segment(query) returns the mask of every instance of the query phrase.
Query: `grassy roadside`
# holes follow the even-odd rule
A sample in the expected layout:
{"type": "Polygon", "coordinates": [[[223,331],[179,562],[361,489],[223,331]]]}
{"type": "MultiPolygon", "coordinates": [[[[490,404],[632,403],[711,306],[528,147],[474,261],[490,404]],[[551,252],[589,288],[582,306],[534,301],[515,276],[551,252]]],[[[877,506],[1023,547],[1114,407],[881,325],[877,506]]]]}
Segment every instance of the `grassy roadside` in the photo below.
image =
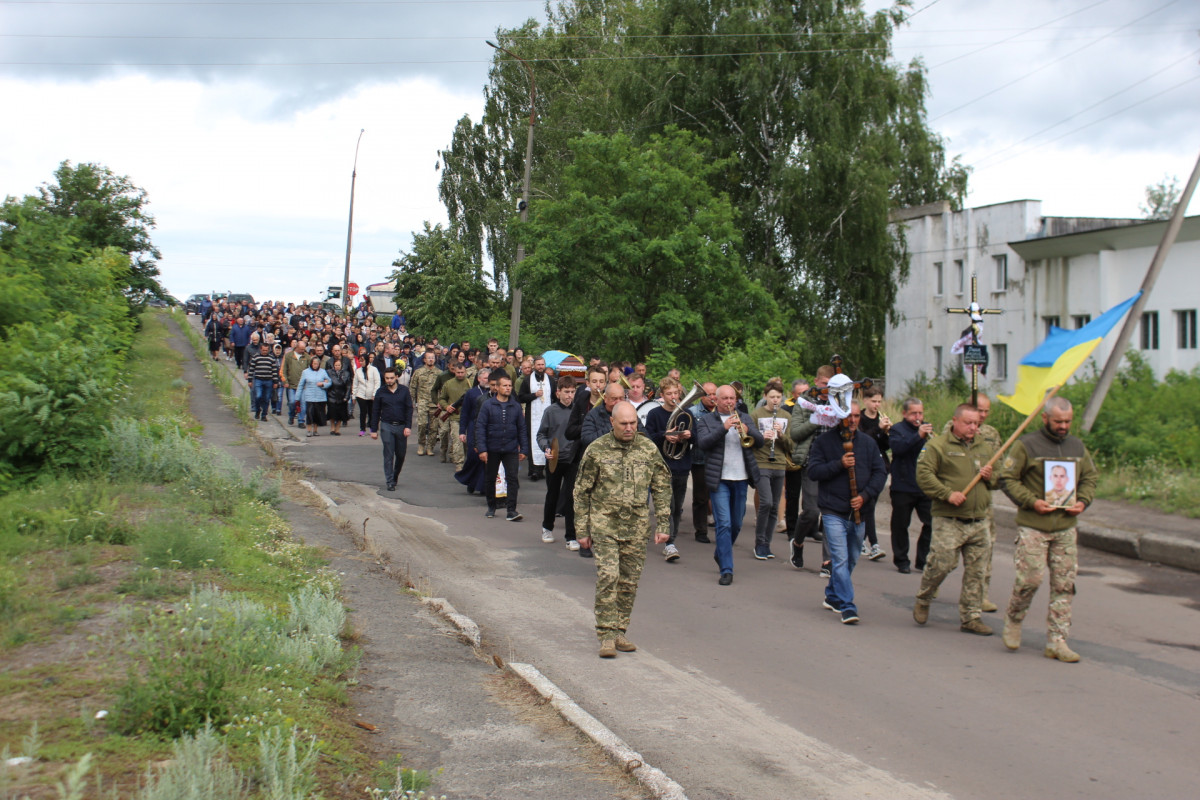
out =
{"type": "Polygon", "coordinates": [[[199,425],[187,413],[187,388],[163,318],[148,314],[130,355],[121,406],[124,413],[106,432],[104,446],[87,473],[51,476],[0,497],[0,697],[5,697],[0,723],[0,800],[23,797],[252,798],[361,797],[365,789],[391,786],[367,780],[375,769],[359,746],[346,705],[359,655],[338,596],[339,582],[316,550],[299,545],[275,507],[279,482],[260,472],[245,479],[233,459],[195,443],[199,425]]]}

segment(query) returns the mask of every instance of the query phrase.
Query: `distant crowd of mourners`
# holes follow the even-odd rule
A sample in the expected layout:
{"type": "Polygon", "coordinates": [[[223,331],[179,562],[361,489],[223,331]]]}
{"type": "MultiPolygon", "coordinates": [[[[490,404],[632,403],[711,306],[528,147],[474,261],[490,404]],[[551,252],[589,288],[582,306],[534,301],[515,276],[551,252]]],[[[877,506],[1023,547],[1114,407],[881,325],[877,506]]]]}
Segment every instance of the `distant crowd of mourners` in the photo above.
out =
{"type": "Polygon", "coordinates": [[[541,517],[541,540],[553,544],[560,518],[567,549],[598,561],[597,628],[604,658],[635,647],[623,636],[646,549],[643,527],[639,553],[626,547],[633,527],[649,524],[647,497],[653,495],[662,557],[672,564],[682,557],[677,541],[690,489],[692,536],[697,544],[712,544],[721,586],[733,584],[733,546],[741,531],[750,489],[754,489],[754,559],[770,562],[776,533],[786,534],[788,563],[802,570],[806,541],[820,546],[820,575],[828,579],[823,604],[848,625],[860,622],[851,577],[858,559],[884,560],[875,522],[877,500],[890,485],[892,563],[900,573],[923,572],[912,615],[923,626],[937,588],[962,557],[964,575],[959,610],[963,632],[992,635],[981,614],[999,610],[988,598],[995,531],[991,490],[1001,487],[1018,505],[1017,579],[1005,618],[1003,641],[1013,651],[1020,646],[1020,625],[1048,565],[1052,576],[1047,658],[1079,660],[1066,645],[1076,570],[1075,520],[1095,496],[1096,470],[1082,442],[1069,434],[1073,411],[1068,401],[1052,397],[1043,414],[1043,428],[1020,439],[995,469],[989,462],[1002,443],[987,421],[991,403],[986,394],[959,406],[939,432],[926,419],[920,398],[905,398],[895,423],[883,411],[879,386],[860,386],[828,364],[811,377],[774,378],[751,397],[740,384],[684,383],[678,369],[652,381],[644,364],[510,351],[493,338],[479,346],[409,332],[402,311],[382,325],[368,299],[342,317],[315,305],[205,301],[200,312],[211,358],[234,361],[251,387],[255,420],[284,415],[308,437],[350,435],[349,423],[357,418],[358,436],[381,440],[385,489],[397,491],[411,433],[416,432],[416,454],[454,465],[454,478],[485,502],[488,519],[501,509],[510,523],[524,519],[518,504],[522,462],[527,480],[548,482],[541,517]],[[921,523],[915,549],[910,558],[910,526],[914,512],[921,523]]]}

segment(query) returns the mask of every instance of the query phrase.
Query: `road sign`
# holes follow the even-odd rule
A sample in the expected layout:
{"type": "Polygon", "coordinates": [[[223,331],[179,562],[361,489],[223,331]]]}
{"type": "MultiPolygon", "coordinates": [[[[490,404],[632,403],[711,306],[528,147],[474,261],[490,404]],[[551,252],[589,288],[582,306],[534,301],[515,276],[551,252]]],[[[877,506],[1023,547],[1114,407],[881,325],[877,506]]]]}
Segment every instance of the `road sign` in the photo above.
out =
{"type": "Polygon", "coordinates": [[[348,292],[351,297],[355,296],[359,293],[360,287],[355,283],[348,283],[348,292]]]}

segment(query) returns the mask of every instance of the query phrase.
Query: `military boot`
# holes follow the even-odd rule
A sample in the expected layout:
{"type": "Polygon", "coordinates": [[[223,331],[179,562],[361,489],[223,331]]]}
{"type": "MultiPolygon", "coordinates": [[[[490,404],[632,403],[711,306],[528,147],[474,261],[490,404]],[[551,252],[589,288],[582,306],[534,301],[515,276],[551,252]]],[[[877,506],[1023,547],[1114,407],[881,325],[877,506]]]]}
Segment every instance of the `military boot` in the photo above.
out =
{"type": "Polygon", "coordinates": [[[622,635],[619,635],[615,641],[615,645],[616,649],[622,652],[633,652],[637,650],[637,646],[622,635]]]}
{"type": "Polygon", "coordinates": [[[961,624],[960,629],[961,631],[983,636],[988,636],[993,635],[993,630],[979,619],[975,618],[961,624]]]}
{"type": "Polygon", "coordinates": [[[419,443],[417,450],[417,456],[425,456],[425,447],[419,443]]]}
{"type": "Polygon", "coordinates": [[[1069,648],[1063,639],[1048,641],[1044,653],[1045,657],[1058,660],[1069,663],[1074,663],[1080,661],[1080,656],[1069,648]]]}
{"type": "Polygon", "coordinates": [[[617,650],[615,642],[612,638],[602,640],[599,652],[599,657],[604,658],[615,658],[617,654],[617,650]]]}
{"type": "Polygon", "coordinates": [[[1021,623],[1015,620],[1010,617],[1006,616],[1002,634],[1002,639],[1005,646],[1010,650],[1015,651],[1019,649],[1021,638],[1021,623]]]}
{"type": "Polygon", "coordinates": [[[998,607],[995,603],[990,600],[985,598],[982,602],[981,606],[981,610],[984,612],[990,613],[998,611],[998,607]]]}
{"type": "Polygon", "coordinates": [[[918,624],[923,625],[928,621],[930,604],[927,600],[916,599],[913,609],[913,618],[918,624]]]}

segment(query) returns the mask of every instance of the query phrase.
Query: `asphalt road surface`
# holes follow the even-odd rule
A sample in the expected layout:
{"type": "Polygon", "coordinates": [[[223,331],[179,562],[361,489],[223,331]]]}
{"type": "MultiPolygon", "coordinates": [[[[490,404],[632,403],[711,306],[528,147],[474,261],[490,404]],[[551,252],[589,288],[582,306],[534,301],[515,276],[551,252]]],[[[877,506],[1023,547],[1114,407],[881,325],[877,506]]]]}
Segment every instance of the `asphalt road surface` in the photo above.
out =
{"type": "MultiPolygon", "coordinates": [[[[682,784],[691,798],[893,797],[1195,798],[1200,774],[1200,575],[1083,549],[1071,644],[1084,658],[1078,665],[1043,658],[1047,594],[1043,586],[1026,621],[1022,649],[1010,654],[999,641],[1002,613],[984,615],[998,635],[985,638],[959,632],[956,607],[961,569],[947,579],[923,629],[910,616],[920,574],[900,575],[888,560],[860,563],[854,575],[862,623],[847,627],[821,605],[824,582],[816,573],[818,547],[808,544],[809,569],[795,571],[786,560],[786,540],[778,534],[773,562],[752,559],[753,521],[750,513],[735,551],[735,582],[720,588],[711,546],[694,543],[688,508],[679,543],[683,560],[669,565],[651,548],[629,631],[640,652],[601,662],[591,624],[594,564],[564,549],[559,528],[554,545],[539,541],[544,483],[521,482],[520,505],[525,521],[484,520],[482,499],[469,497],[438,458],[418,457],[411,442],[399,493],[383,493],[379,443],[358,436],[355,420],[348,436],[277,442],[289,457],[310,467],[320,486],[346,507],[358,510],[378,545],[483,627],[489,645],[508,658],[532,662],[644,756],[682,784]]],[[[1013,581],[1011,517],[1003,516],[995,557],[992,597],[1003,609],[1013,581]]],[[[884,501],[877,512],[884,531],[891,511],[884,501]]],[[[261,427],[278,437],[276,424],[261,427]]]]}

